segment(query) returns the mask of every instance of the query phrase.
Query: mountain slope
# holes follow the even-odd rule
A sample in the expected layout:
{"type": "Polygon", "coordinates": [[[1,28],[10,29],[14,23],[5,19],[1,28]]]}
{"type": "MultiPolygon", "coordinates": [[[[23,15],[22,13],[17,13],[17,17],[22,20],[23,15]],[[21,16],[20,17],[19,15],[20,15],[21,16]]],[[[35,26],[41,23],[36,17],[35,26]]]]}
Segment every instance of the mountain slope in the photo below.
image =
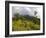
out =
{"type": "Polygon", "coordinates": [[[34,30],[40,30],[40,19],[39,18],[27,15],[23,15],[15,14],[15,16],[16,17],[12,18],[12,31],[21,31],[34,30]]]}

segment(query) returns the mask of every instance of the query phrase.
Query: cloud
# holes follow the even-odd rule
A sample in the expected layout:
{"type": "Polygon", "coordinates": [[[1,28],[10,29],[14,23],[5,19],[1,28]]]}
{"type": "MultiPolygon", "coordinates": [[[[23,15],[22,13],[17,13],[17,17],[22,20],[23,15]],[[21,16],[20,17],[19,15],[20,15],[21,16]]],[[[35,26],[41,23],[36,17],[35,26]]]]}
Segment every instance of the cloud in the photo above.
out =
{"type": "Polygon", "coordinates": [[[25,15],[34,16],[34,11],[37,11],[37,16],[40,17],[40,13],[39,15],[41,7],[40,9],[35,7],[23,7],[13,6],[12,9],[12,16],[14,16],[14,14],[19,13],[21,15],[25,15]]]}

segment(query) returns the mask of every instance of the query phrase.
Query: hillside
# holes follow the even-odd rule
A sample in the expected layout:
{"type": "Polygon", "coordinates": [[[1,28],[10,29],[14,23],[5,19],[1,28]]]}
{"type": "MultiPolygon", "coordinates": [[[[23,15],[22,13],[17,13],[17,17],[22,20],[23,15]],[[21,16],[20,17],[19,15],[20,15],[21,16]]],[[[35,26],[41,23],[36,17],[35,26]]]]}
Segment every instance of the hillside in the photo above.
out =
{"type": "Polygon", "coordinates": [[[40,30],[40,19],[39,18],[27,15],[22,15],[16,14],[15,14],[13,19],[12,17],[12,31],[22,31],[35,30],[40,30]]]}

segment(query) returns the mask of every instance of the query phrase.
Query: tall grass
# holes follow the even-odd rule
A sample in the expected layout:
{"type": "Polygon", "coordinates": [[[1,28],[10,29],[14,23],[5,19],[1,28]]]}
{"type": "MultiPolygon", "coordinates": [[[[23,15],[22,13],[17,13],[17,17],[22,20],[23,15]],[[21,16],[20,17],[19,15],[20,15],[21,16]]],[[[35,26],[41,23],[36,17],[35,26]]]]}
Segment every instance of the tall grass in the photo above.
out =
{"type": "Polygon", "coordinates": [[[36,30],[40,30],[40,19],[39,19],[35,17],[31,17],[27,15],[25,16],[20,15],[16,14],[14,18],[12,18],[12,31],[23,31],[36,30]]]}

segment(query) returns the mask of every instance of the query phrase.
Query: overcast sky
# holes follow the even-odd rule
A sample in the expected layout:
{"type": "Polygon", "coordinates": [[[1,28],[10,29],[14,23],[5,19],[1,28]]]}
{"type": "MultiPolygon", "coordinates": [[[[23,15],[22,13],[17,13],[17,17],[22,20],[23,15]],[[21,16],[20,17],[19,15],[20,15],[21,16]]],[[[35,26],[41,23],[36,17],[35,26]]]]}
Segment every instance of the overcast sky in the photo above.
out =
{"type": "Polygon", "coordinates": [[[36,7],[25,7],[13,6],[12,9],[12,16],[14,16],[14,14],[19,13],[21,15],[25,15],[34,16],[34,11],[38,12],[37,13],[36,17],[37,16],[39,19],[40,17],[41,10],[40,9],[42,8],[36,7]]]}

